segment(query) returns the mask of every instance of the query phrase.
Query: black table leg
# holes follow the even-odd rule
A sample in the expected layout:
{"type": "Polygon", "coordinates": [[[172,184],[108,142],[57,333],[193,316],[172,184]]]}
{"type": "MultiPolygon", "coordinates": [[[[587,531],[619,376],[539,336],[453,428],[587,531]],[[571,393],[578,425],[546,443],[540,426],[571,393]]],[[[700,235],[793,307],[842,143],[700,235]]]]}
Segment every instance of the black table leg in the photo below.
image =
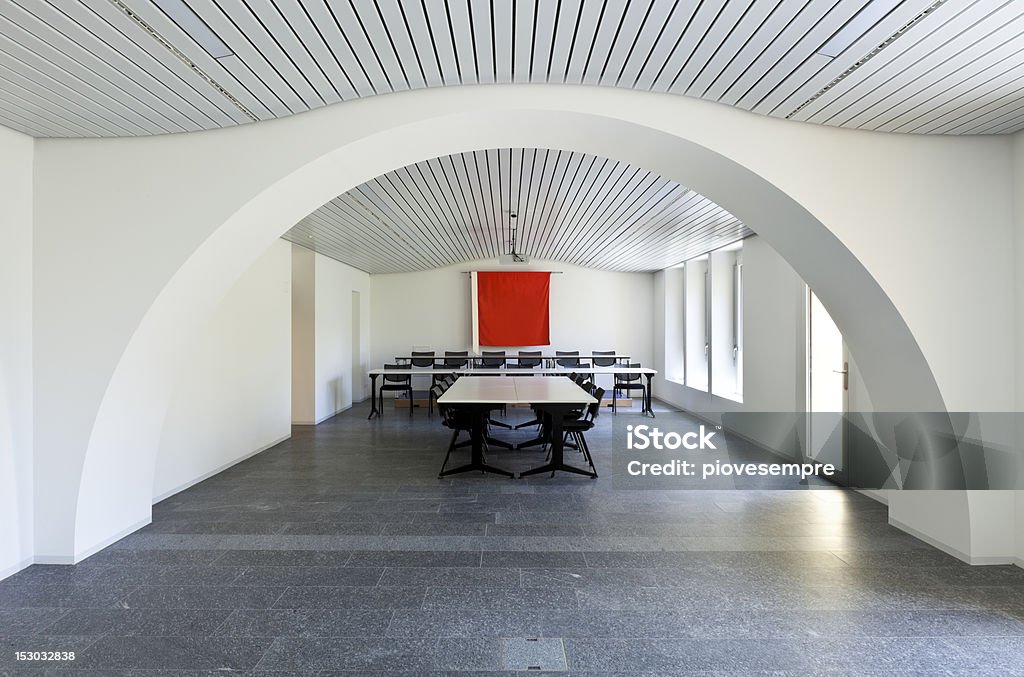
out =
{"type": "MultiPolygon", "coordinates": [[[[442,477],[476,470],[511,477],[515,477],[514,473],[486,464],[483,457],[483,448],[486,436],[486,420],[493,405],[469,406],[474,410],[474,423],[471,431],[472,451],[470,463],[456,468],[440,472],[438,478],[442,477]]],[[[458,406],[468,406],[470,405],[454,405],[458,406]]]]}
{"type": "Polygon", "coordinates": [[[645,374],[647,382],[647,386],[645,392],[645,409],[644,413],[648,414],[652,417],[656,417],[653,411],[652,402],[653,404],[652,387],[652,382],[653,374],[645,374]]]}
{"type": "Polygon", "coordinates": [[[368,416],[368,420],[373,418],[375,415],[379,417],[380,413],[377,406],[377,374],[370,374],[371,384],[371,391],[372,395],[371,400],[371,410],[368,416]]]}
{"type": "Polygon", "coordinates": [[[564,463],[563,421],[565,416],[580,405],[537,405],[537,407],[549,415],[550,422],[549,435],[549,442],[551,446],[551,459],[549,463],[520,473],[520,478],[540,473],[562,471],[579,474],[592,478],[596,478],[598,474],[564,463]]]}

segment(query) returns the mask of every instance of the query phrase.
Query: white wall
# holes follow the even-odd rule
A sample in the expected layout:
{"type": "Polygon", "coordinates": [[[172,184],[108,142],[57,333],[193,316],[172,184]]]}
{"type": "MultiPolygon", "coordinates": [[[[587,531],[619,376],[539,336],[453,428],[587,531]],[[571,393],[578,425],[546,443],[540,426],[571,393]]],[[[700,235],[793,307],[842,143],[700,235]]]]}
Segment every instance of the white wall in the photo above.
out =
{"type": "MultiPolygon", "coordinates": [[[[467,350],[471,347],[470,298],[470,277],[464,271],[481,270],[546,270],[563,272],[551,277],[549,308],[551,350],[616,350],[630,355],[644,365],[653,364],[653,275],[649,273],[620,273],[587,269],[562,263],[533,260],[529,266],[499,267],[495,260],[482,260],[429,271],[371,276],[372,302],[372,364],[377,367],[394,360],[395,356],[408,354],[414,345],[429,346],[440,355],[446,350],[467,350]]],[[[522,347],[506,347],[510,354],[522,347]]],[[[483,347],[489,350],[503,347],[483,347]]]]}
{"type": "Polygon", "coordinates": [[[188,357],[176,383],[162,433],[153,482],[154,501],[164,498],[290,436],[291,339],[290,322],[291,292],[291,244],[277,240],[228,292],[198,337],[190,345],[188,357]]]}
{"type": "Polygon", "coordinates": [[[32,236],[33,142],[31,138],[0,126],[0,267],[0,403],[0,579],[30,564],[33,552],[33,522],[32,305],[32,236]]]}
{"type": "MultiPolygon", "coordinates": [[[[1020,351],[1024,343],[1024,132],[1019,132],[1013,136],[1013,173],[1014,201],[1016,282],[1015,286],[1016,296],[1016,336],[1015,343],[1018,347],[1016,358],[1016,402],[1015,411],[1024,413],[1024,356],[1020,351]]],[[[1020,565],[1024,566],[1024,491],[1017,491],[1015,495],[1015,526],[1016,556],[1020,565]]],[[[1024,454],[1024,434],[1019,434],[1018,438],[1021,442],[1018,447],[1019,452],[1024,454]]]]}
{"type": "Polygon", "coordinates": [[[316,377],[315,381],[316,421],[321,421],[352,406],[353,401],[361,401],[365,396],[370,345],[371,310],[370,295],[371,277],[364,272],[318,254],[316,258],[316,287],[315,296],[316,318],[316,377]],[[361,352],[364,357],[358,373],[352,374],[352,345],[353,341],[352,318],[353,291],[359,291],[361,302],[360,314],[361,352]]]}
{"type": "MultiPolygon", "coordinates": [[[[927,137],[845,130],[769,118],[690,98],[609,88],[526,84],[429,89],[346,102],[289,118],[210,132],[115,140],[44,140],[35,143],[33,275],[34,407],[65,413],[61,427],[34,424],[37,465],[47,467],[47,500],[36,499],[36,549],[49,557],[77,559],[147,521],[151,496],[136,478],[150,475],[174,374],[183,358],[175,332],[197,330],[238,275],[283,231],[324,202],[374,176],[429,157],[482,148],[528,146],[572,149],[631,162],[692,187],[752,226],[814,286],[852,345],[894,347],[857,356],[875,405],[894,408],[947,406],[962,410],[1008,409],[1014,405],[1014,319],[1014,278],[1012,156],[1007,138],[927,137]],[[948,320],[950,307],[973,307],[986,318],[986,331],[948,320]],[[984,261],[966,278],[947,274],[965,261],[984,261]],[[68,335],[77,337],[73,355],[65,349],[68,335]],[[112,496],[111,480],[127,489],[112,496]]],[[[948,536],[927,512],[918,514],[923,528],[948,536]]]]}
{"type": "MultiPolygon", "coordinates": [[[[786,261],[761,238],[754,236],[743,242],[743,335],[744,357],[742,403],[713,395],[684,385],[660,374],[655,380],[655,393],[657,397],[678,407],[717,419],[717,414],[739,412],[804,412],[803,281],[786,261]]],[[[656,303],[668,315],[682,319],[682,290],[672,271],[662,271],[656,294],[656,303]]],[[[666,341],[663,360],[675,360],[680,350],[666,341]]],[[[659,372],[671,374],[663,364],[658,364],[659,372]]],[[[769,445],[772,440],[760,440],[769,445]]]]}
{"type": "Polygon", "coordinates": [[[292,357],[291,412],[292,422],[298,424],[313,424],[316,420],[316,273],[316,254],[311,250],[292,244],[291,324],[292,330],[292,357]]]}
{"type": "Polygon", "coordinates": [[[293,422],[302,425],[314,425],[348,408],[365,397],[370,344],[370,276],[366,273],[293,244],[293,305],[292,316],[293,338],[293,422]],[[359,333],[360,364],[353,366],[353,291],[360,293],[359,325],[355,328],[359,333]]]}

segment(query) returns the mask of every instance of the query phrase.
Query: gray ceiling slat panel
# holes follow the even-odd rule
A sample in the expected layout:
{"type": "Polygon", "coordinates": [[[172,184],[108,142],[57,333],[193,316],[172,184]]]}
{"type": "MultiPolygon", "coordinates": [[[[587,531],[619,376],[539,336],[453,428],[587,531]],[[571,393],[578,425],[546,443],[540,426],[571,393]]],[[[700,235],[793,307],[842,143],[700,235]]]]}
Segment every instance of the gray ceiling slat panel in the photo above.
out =
{"type": "Polygon", "coordinates": [[[150,0],[1,0],[9,9],[0,15],[0,63],[34,85],[18,84],[33,95],[8,97],[8,116],[24,121],[45,113],[54,125],[73,112],[92,124],[51,129],[41,124],[33,135],[134,136],[217,128],[288,115],[363,96],[445,85],[536,82],[612,86],[698,97],[769,115],[835,126],[918,133],[1008,133],[1022,129],[991,113],[990,103],[1024,101],[1024,86],[1007,92],[1012,62],[1024,49],[1020,0],[903,0],[884,15],[866,0],[309,0],[187,0],[187,5],[232,54],[213,56],[150,0]],[[866,7],[874,7],[873,24],[838,47],[834,58],[818,52],[866,7]],[[955,108],[955,125],[944,117],[955,108]]]}
{"type": "MultiPolygon", "coordinates": [[[[273,44],[279,47],[286,57],[281,62],[285,67],[290,66],[294,74],[301,74],[301,79],[323,103],[332,103],[342,100],[341,90],[336,87],[324,66],[329,66],[332,61],[323,49],[314,50],[319,42],[307,29],[304,36],[299,33],[297,26],[309,25],[304,12],[296,3],[290,3],[285,0],[246,0],[255,20],[262,29],[271,36],[273,44]]],[[[301,80],[292,74],[288,80],[296,82],[301,80]]]]}
{"type": "MultiPolygon", "coordinates": [[[[18,40],[18,47],[23,46],[36,54],[45,53],[50,56],[49,63],[108,97],[112,104],[120,109],[123,116],[140,124],[172,131],[187,131],[197,129],[197,125],[167,106],[164,102],[96,56],[85,46],[66,37],[46,22],[12,4],[10,10],[2,16],[7,31],[18,40]]],[[[87,32],[81,31],[83,38],[91,37],[87,32]]]]}
{"type": "MultiPolygon", "coordinates": [[[[830,87],[829,91],[810,103],[803,104],[820,91],[825,84],[831,83],[842,75],[849,67],[878,46],[927,9],[936,0],[905,0],[883,17],[835,58],[816,53],[823,42],[809,42],[806,46],[813,51],[814,71],[806,65],[796,68],[789,82],[783,82],[778,89],[764,98],[760,105],[753,108],[755,112],[784,116],[799,119],[805,108],[812,109],[835,96],[846,88],[853,86],[882,64],[890,55],[899,53],[916,42],[912,40],[895,40],[885,49],[861,65],[858,69],[830,87]]],[[[935,13],[926,16],[917,26],[916,36],[928,36],[929,27],[936,18],[935,13]]],[[[822,24],[832,28],[833,12],[822,24]]],[[[823,38],[828,39],[830,33],[825,33],[823,38]]],[[[822,33],[814,33],[819,39],[822,33]]],[[[851,0],[859,3],[863,0],[851,0]]]]}
{"type": "MultiPolygon", "coordinates": [[[[290,83],[286,82],[259,44],[260,34],[266,35],[261,29],[256,33],[249,35],[239,27],[239,22],[252,23],[251,16],[241,3],[235,3],[238,17],[229,16],[212,0],[192,0],[189,5],[192,9],[232,51],[235,56],[217,60],[241,82],[245,78],[251,82],[249,87],[269,109],[279,116],[300,112],[306,109],[305,103],[290,83]],[[252,77],[246,78],[244,71],[249,71],[252,77]],[[261,95],[261,90],[265,91],[267,95],[261,95]]],[[[202,51],[200,47],[187,38],[182,38],[181,43],[187,45],[195,52],[202,51]]],[[[174,24],[164,17],[165,24],[174,24]]]]}
{"type": "Polygon", "coordinates": [[[29,101],[46,101],[46,108],[52,114],[67,120],[80,130],[83,136],[107,136],[113,134],[111,130],[115,128],[108,122],[97,116],[87,107],[59,93],[56,88],[50,89],[36,81],[24,77],[22,73],[11,69],[0,56],[0,77],[29,101]]]}
{"type": "MultiPolygon", "coordinates": [[[[298,62],[304,54],[303,48],[288,50],[289,46],[295,44],[294,37],[289,29],[285,28],[274,31],[265,24],[278,15],[273,8],[258,15],[247,5],[261,0],[233,0],[230,4],[225,0],[220,0],[221,8],[230,8],[229,21],[240,34],[263,56],[264,62],[268,64],[278,77],[295,96],[294,105],[296,110],[305,110],[326,103],[312,82],[314,75],[301,68],[298,62]]],[[[269,71],[258,71],[266,74],[269,79],[269,71]]]]}
{"type": "MultiPolygon", "coordinates": [[[[982,22],[966,28],[956,36],[948,33],[939,27],[929,38],[946,38],[945,44],[933,45],[932,53],[922,54],[915,59],[917,50],[909,50],[907,56],[918,62],[906,68],[888,68],[889,79],[864,96],[860,97],[856,103],[857,110],[837,115],[839,119],[849,120],[850,125],[864,126],[880,114],[879,108],[886,110],[900,103],[902,91],[910,87],[924,87],[933,86],[942,79],[952,84],[968,79],[983,79],[982,73],[989,62],[985,58],[994,51],[998,61],[998,48],[1002,47],[1008,51],[1014,49],[1014,39],[1021,34],[1024,24],[1019,13],[1013,12],[1003,16],[995,15],[982,22]],[[946,49],[953,54],[940,64],[934,64],[934,52],[946,49]],[[994,49],[988,50],[982,45],[989,45],[994,49]],[[1003,19],[1011,22],[1004,25],[1003,19]]],[[[923,41],[915,46],[924,49],[928,44],[923,41]]],[[[1016,51],[1023,49],[1024,45],[1019,45],[1016,51]]]]}
{"type": "Polygon", "coordinates": [[[880,114],[880,118],[874,128],[883,131],[898,131],[903,127],[922,120],[926,121],[962,103],[965,97],[980,96],[983,100],[997,93],[998,89],[1012,83],[1017,78],[1020,67],[1024,64],[1024,45],[1019,46],[1009,42],[988,55],[977,64],[981,68],[976,72],[966,76],[959,82],[951,84],[946,80],[940,80],[906,98],[880,114]]]}
{"type": "Polygon", "coordinates": [[[802,119],[827,120],[837,117],[842,118],[859,117],[867,112],[879,101],[892,94],[901,86],[906,86],[920,77],[947,67],[948,60],[938,61],[934,54],[948,45],[950,55],[955,55],[959,48],[949,44],[959,36],[969,41],[972,34],[985,30],[974,14],[965,11],[944,21],[938,21],[934,14],[923,19],[919,27],[923,30],[920,41],[900,41],[872,60],[828,93],[827,102],[818,101],[816,106],[812,104],[813,116],[803,116],[802,119]],[[846,112],[855,107],[851,114],[846,112]],[[906,59],[908,63],[900,65],[906,59]]]}
{"type": "Polygon", "coordinates": [[[559,2],[539,2],[536,7],[536,14],[535,19],[536,29],[533,36],[533,51],[530,69],[530,82],[544,83],[549,81],[550,65],[554,44],[559,6],[559,2]]]}
{"type": "Polygon", "coordinates": [[[918,121],[909,127],[909,131],[929,133],[947,133],[958,126],[984,120],[991,110],[1014,105],[1021,102],[1020,92],[1024,85],[1020,67],[1017,67],[1004,85],[986,94],[982,97],[972,92],[953,101],[936,114],[923,121],[918,121]]]}
{"type": "Polygon", "coordinates": [[[558,260],[594,268],[623,271],[656,270],[679,262],[686,252],[715,248],[751,233],[736,218],[710,201],[669,180],[625,163],[573,152],[545,149],[506,148],[452,155],[417,163],[374,179],[329,202],[291,229],[284,238],[371,273],[435,268],[461,261],[495,258],[510,251],[511,223],[516,223],[516,252],[539,259],[558,260]]]}
{"type": "Polygon", "coordinates": [[[808,15],[796,40],[785,45],[785,53],[772,63],[767,77],[763,78],[736,103],[740,106],[756,112],[766,112],[774,109],[774,105],[805,83],[807,62],[813,60],[815,71],[821,70],[819,65],[823,58],[838,65],[851,61],[842,54],[832,61],[816,53],[818,49],[866,4],[868,0],[839,0],[832,10],[820,15],[808,15]],[[799,70],[805,75],[793,85],[792,80],[799,70]],[[787,87],[787,80],[792,82],[787,87]]]}
{"type": "MultiPolygon", "coordinates": [[[[152,55],[85,6],[77,3],[64,3],[58,8],[44,2],[36,2],[29,6],[33,14],[53,31],[53,44],[60,38],[64,41],[65,49],[70,55],[74,45],[82,48],[75,53],[75,59],[91,61],[94,68],[116,72],[120,80],[134,90],[140,99],[177,121],[182,127],[192,130],[205,128],[212,124],[227,125],[244,121],[239,117],[233,117],[215,105],[179,74],[166,67],[152,55]],[[160,77],[166,77],[172,85],[165,84],[160,77]],[[67,35],[76,35],[73,42],[67,35]]],[[[127,21],[122,13],[116,13],[127,21]]]]}
{"type": "MultiPolygon", "coordinates": [[[[215,59],[194,41],[153,4],[135,2],[132,7],[133,12],[212,79],[227,90],[261,120],[290,114],[291,110],[278,101],[262,81],[236,57],[215,59]]],[[[171,53],[167,48],[137,25],[112,3],[94,2],[87,8],[106,21],[115,30],[135,42],[157,62],[199,91],[207,93],[210,101],[241,123],[249,122],[249,118],[239,110],[220,92],[193,72],[191,68],[171,53]]],[[[72,8],[68,2],[68,12],[72,8]]]]}
{"type": "Polygon", "coordinates": [[[733,2],[724,5],[700,38],[694,50],[689,54],[682,70],[678,72],[669,86],[670,91],[685,93],[689,91],[693,83],[706,69],[738,26],[746,17],[755,3],[746,4],[733,2]]]}
{"type": "Polygon", "coordinates": [[[7,102],[18,110],[29,113],[32,119],[45,124],[59,136],[65,136],[69,137],[86,134],[92,136],[99,136],[100,132],[87,121],[80,118],[76,120],[65,111],[58,112],[49,101],[5,78],[0,71],[0,100],[7,102]]]}
{"type": "Polygon", "coordinates": [[[41,76],[46,80],[60,83],[68,91],[78,96],[82,103],[96,106],[108,115],[117,117],[121,126],[129,130],[129,134],[159,134],[168,131],[121,101],[122,93],[58,51],[50,49],[19,29],[14,37],[8,31],[13,27],[0,16],[0,52],[4,57],[4,63],[31,78],[35,79],[41,76]]]}
{"type": "Polygon", "coordinates": [[[45,96],[48,92],[66,103],[66,107],[75,111],[95,124],[109,130],[107,136],[130,136],[138,133],[139,127],[110,110],[100,101],[88,99],[86,93],[76,88],[73,82],[69,84],[63,81],[60,74],[42,64],[37,68],[32,63],[28,63],[11,54],[6,53],[0,39],[0,70],[9,72],[11,80],[24,81],[24,87],[45,96]]]}
{"type": "Polygon", "coordinates": [[[495,69],[494,82],[499,83],[511,83],[514,69],[512,37],[514,21],[512,14],[513,6],[512,2],[503,2],[499,0],[492,0],[490,12],[491,20],[491,35],[495,69]]]}

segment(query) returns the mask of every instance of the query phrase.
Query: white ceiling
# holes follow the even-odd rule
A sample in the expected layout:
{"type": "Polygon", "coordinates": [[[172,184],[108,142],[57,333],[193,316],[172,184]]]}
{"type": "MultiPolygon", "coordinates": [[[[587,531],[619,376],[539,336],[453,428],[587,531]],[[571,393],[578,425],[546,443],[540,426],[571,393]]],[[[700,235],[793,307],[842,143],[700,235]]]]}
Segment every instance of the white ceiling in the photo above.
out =
{"type": "Polygon", "coordinates": [[[720,206],[676,183],[629,164],[575,152],[538,149],[501,149],[445,156],[397,170],[366,183],[324,205],[290,230],[284,238],[372,274],[430,269],[474,259],[491,259],[510,252],[512,223],[516,230],[516,252],[534,258],[562,261],[593,268],[620,271],[660,270],[750,235],[751,231],[720,206]]]}
{"type": "Polygon", "coordinates": [[[671,92],[717,101],[764,114],[832,125],[899,132],[965,134],[1006,133],[1024,129],[1024,0],[876,0],[896,7],[833,59],[818,52],[869,3],[864,0],[349,0],[186,0],[233,54],[215,59],[149,0],[0,0],[0,124],[40,137],[133,136],[215,128],[283,116],[358,97],[407,89],[456,84],[526,82],[582,83],[671,92]]]}

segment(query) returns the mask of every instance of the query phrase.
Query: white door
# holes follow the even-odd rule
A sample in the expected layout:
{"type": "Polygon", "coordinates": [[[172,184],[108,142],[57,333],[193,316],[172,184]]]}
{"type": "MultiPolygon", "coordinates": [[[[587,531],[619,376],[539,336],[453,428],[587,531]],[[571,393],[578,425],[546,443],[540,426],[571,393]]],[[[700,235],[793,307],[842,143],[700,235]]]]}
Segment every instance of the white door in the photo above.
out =
{"type": "Polygon", "coordinates": [[[842,475],[845,468],[845,428],[843,416],[848,407],[848,381],[849,363],[847,350],[840,331],[816,295],[808,289],[808,311],[807,316],[808,338],[807,362],[808,406],[808,456],[816,462],[833,464],[842,475]]]}

